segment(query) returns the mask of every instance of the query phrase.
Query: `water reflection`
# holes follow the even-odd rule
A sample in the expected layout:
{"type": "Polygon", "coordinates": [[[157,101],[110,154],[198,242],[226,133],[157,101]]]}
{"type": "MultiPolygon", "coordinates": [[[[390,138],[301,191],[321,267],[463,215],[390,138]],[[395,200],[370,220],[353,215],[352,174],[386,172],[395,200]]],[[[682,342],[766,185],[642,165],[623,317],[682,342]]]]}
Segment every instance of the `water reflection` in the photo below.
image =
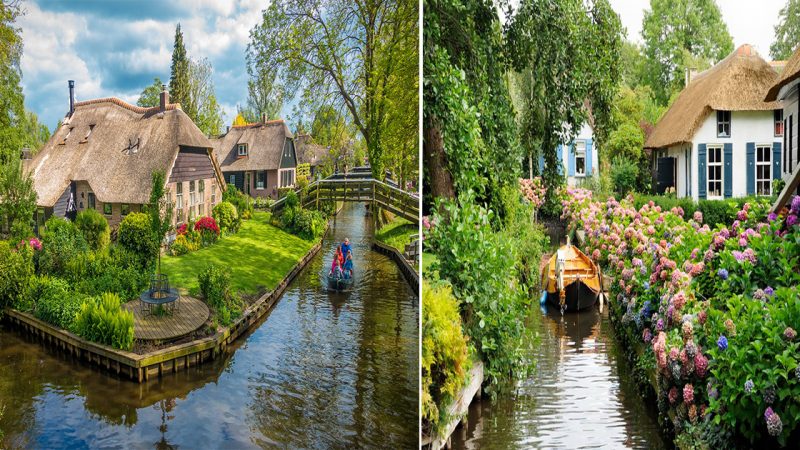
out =
{"type": "Polygon", "coordinates": [[[236,341],[236,352],[214,362],[140,385],[106,376],[29,341],[14,332],[0,328],[0,404],[7,405],[0,427],[6,434],[0,447],[71,448],[99,447],[118,448],[140,448],[363,447],[412,447],[417,443],[418,373],[418,300],[393,262],[369,248],[370,226],[362,205],[348,207],[336,222],[336,228],[324,243],[323,250],[289,287],[272,312],[243,339],[236,341]],[[355,291],[346,295],[326,292],[324,279],[334,244],[346,237],[353,241],[357,266],[355,291]]]}
{"type": "Polygon", "coordinates": [[[468,426],[457,429],[452,440],[455,449],[499,448],[591,448],[600,447],[623,448],[664,448],[654,411],[650,411],[637,393],[626,363],[620,354],[613,336],[607,313],[600,313],[594,308],[583,312],[563,315],[551,308],[544,314],[537,308],[532,314],[531,325],[540,336],[540,343],[530,356],[538,362],[536,370],[529,378],[518,383],[513,391],[500,396],[494,404],[486,398],[470,406],[468,426]]]}

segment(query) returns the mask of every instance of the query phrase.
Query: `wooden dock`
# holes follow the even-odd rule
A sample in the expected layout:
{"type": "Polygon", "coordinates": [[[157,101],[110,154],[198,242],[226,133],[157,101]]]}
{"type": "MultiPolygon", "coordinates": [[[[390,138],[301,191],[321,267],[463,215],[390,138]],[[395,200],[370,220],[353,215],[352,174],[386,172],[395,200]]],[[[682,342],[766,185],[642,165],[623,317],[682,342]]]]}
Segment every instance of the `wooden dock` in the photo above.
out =
{"type": "Polygon", "coordinates": [[[467,385],[463,387],[455,401],[447,408],[447,416],[452,418],[438,433],[431,436],[421,436],[421,447],[427,449],[438,450],[444,447],[450,448],[450,437],[459,424],[466,421],[469,406],[473,400],[481,396],[481,387],[483,380],[483,363],[480,361],[474,361],[471,369],[468,375],[467,385]]]}
{"type": "Polygon", "coordinates": [[[206,304],[200,300],[189,296],[181,296],[177,301],[176,309],[171,313],[160,316],[143,312],[141,302],[137,300],[133,300],[123,305],[124,308],[134,313],[134,338],[140,340],[166,341],[182,337],[202,327],[209,317],[210,311],[206,304]]]}

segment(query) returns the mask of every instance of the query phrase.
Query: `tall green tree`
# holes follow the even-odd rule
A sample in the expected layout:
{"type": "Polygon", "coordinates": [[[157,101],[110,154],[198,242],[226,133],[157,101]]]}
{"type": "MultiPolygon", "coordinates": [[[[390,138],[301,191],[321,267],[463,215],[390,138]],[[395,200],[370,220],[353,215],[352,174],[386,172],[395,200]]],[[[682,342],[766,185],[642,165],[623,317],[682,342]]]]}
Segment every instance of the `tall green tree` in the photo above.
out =
{"type": "Polygon", "coordinates": [[[20,30],[16,25],[16,20],[22,13],[19,4],[15,2],[0,2],[0,165],[11,159],[18,159],[20,149],[24,146],[22,134],[18,125],[25,115],[24,100],[20,84],[21,76],[20,62],[23,48],[20,30]]]}
{"type": "Polygon", "coordinates": [[[556,195],[558,187],[564,184],[563,168],[555,150],[559,144],[572,141],[587,119],[590,107],[595,119],[595,132],[603,143],[613,128],[612,106],[620,78],[619,66],[622,30],[619,18],[606,0],[596,0],[588,4],[580,0],[524,0],[509,26],[507,35],[514,68],[519,75],[522,95],[520,136],[531,160],[543,153],[545,167],[543,178],[548,188],[544,211],[555,215],[560,210],[560,204],[556,195]]]}
{"type": "Polygon", "coordinates": [[[256,121],[260,120],[265,114],[268,120],[277,119],[283,106],[285,92],[285,88],[283,84],[279,82],[278,71],[276,67],[272,66],[266,66],[257,64],[253,55],[249,52],[246,56],[247,62],[247,71],[249,76],[248,85],[248,95],[247,104],[245,109],[245,117],[250,121],[256,121]]]}
{"type": "Polygon", "coordinates": [[[700,70],[715,64],[733,51],[733,42],[716,2],[712,0],[651,0],[650,9],[645,11],[642,32],[646,62],[645,81],[654,90],[655,97],[660,104],[667,104],[672,92],[681,90],[685,84],[685,68],[700,70]]]}
{"type": "Polygon", "coordinates": [[[36,208],[36,193],[33,186],[33,181],[29,175],[24,172],[19,158],[11,158],[7,163],[0,165],[0,204],[0,229],[7,228],[14,239],[22,239],[33,235],[31,226],[36,208]]]}
{"type": "Polygon", "coordinates": [[[169,82],[170,101],[174,103],[180,103],[183,111],[193,120],[197,117],[197,111],[196,106],[193,102],[190,94],[191,64],[184,43],[180,23],[176,28],[172,58],[170,84],[169,82]]]}
{"type": "Polygon", "coordinates": [[[141,107],[152,107],[159,106],[160,102],[160,94],[162,90],[163,83],[159,77],[155,77],[153,84],[144,88],[137,101],[137,105],[141,107]]]}
{"type": "Polygon", "coordinates": [[[800,1],[796,0],[788,0],[779,13],[779,22],[775,26],[775,39],[771,45],[770,50],[770,55],[773,59],[780,60],[786,60],[791,56],[800,43],[800,1]]]}
{"type": "Polygon", "coordinates": [[[216,98],[215,90],[212,77],[212,67],[208,59],[204,58],[199,60],[190,60],[190,71],[188,96],[190,104],[194,107],[194,117],[190,112],[186,112],[193,120],[201,131],[208,135],[219,135],[223,126],[223,121],[221,108],[216,98]]]}
{"type": "Polygon", "coordinates": [[[358,128],[366,143],[374,177],[383,178],[385,145],[383,141],[389,104],[387,100],[387,86],[391,83],[403,61],[416,60],[401,43],[417,39],[417,2],[410,0],[377,0],[366,2],[354,2],[343,0],[303,0],[293,1],[280,0],[272,2],[262,15],[262,21],[251,32],[251,40],[248,49],[248,61],[255,67],[276,67],[276,75],[284,81],[288,95],[302,91],[305,106],[313,110],[321,104],[332,103],[337,109],[349,111],[351,122],[358,128]]]}

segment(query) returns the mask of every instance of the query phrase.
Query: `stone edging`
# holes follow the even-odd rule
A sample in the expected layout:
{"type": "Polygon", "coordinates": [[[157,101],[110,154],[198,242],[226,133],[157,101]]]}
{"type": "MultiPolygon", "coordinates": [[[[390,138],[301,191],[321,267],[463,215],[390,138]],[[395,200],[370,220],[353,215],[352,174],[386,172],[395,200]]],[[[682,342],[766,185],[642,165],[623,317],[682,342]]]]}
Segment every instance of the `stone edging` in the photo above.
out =
{"type": "Polygon", "coordinates": [[[411,265],[399,251],[395,248],[378,241],[374,240],[372,246],[373,250],[390,257],[398,266],[406,279],[417,294],[419,290],[419,275],[416,268],[411,265]]]}
{"type": "MultiPolygon", "coordinates": [[[[242,316],[226,329],[211,336],[157,350],[141,355],[135,353],[88,341],[70,332],[51,325],[38,319],[30,314],[12,309],[6,309],[4,320],[49,344],[68,353],[117,375],[121,375],[140,383],[169,372],[176,372],[217,358],[225,353],[230,345],[271,309],[284,292],[290,283],[319,251],[322,245],[321,238],[292,269],[273,290],[266,293],[244,310],[242,316]]],[[[324,234],[329,230],[330,220],[324,234]]]]}

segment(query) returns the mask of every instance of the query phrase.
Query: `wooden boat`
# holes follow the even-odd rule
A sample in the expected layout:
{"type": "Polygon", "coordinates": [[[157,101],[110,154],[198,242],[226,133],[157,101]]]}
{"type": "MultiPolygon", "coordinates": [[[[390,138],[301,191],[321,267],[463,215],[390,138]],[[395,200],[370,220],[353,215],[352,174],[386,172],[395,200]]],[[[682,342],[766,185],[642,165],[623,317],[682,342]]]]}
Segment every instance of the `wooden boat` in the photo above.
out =
{"type": "Polygon", "coordinates": [[[328,275],[328,289],[334,291],[340,292],[347,291],[351,289],[354,283],[353,277],[347,278],[338,276],[334,274],[335,275],[328,275]]]}
{"type": "Polygon", "coordinates": [[[542,270],[542,300],[560,309],[562,313],[566,311],[578,311],[595,305],[601,293],[602,277],[600,270],[593,261],[576,247],[572,246],[568,240],[566,245],[560,247],[542,270]]]}

